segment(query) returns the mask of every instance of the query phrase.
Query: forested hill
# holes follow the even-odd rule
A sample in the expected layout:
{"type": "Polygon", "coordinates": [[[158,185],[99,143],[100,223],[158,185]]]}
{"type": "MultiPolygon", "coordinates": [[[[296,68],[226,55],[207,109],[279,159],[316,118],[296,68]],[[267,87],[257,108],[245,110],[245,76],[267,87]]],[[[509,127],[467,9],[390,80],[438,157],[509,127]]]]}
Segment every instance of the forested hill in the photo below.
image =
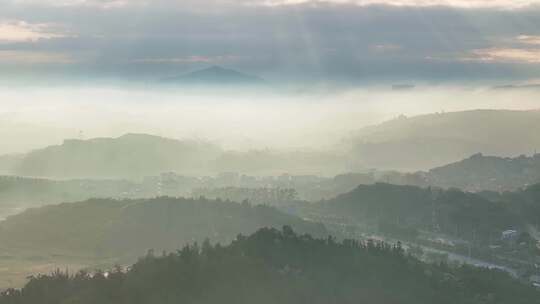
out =
{"type": "Polygon", "coordinates": [[[456,268],[445,265],[428,265],[406,255],[400,245],[393,246],[371,242],[346,241],[339,243],[331,239],[315,239],[308,235],[297,235],[290,227],[284,227],[282,231],[271,229],[263,229],[248,237],[241,236],[229,246],[213,246],[206,242],[201,245],[186,246],[180,251],[158,257],[150,254],[141,259],[126,272],[120,270],[104,273],[89,274],[82,272],[72,276],[58,272],[48,276],[34,276],[22,290],[7,290],[0,295],[0,304],[51,304],[55,303],[106,304],[205,303],[243,303],[324,304],[328,303],[447,304],[483,304],[487,303],[510,304],[531,304],[540,303],[540,294],[536,289],[520,283],[501,272],[464,266],[456,268]]]}
{"type": "Polygon", "coordinates": [[[517,190],[532,184],[540,183],[540,154],[536,154],[530,157],[524,156],[513,158],[505,158],[493,156],[486,156],[482,154],[476,154],[468,158],[458,162],[432,169],[426,175],[426,183],[432,185],[448,188],[453,187],[469,191],[480,191],[484,190],[499,191],[510,191],[517,190]]]}
{"type": "Polygon", "coordinates": [[[55,254],[73,254],[79,256],[106,257],[139,256],[150,249],[161,250],[175,250],[190,242],[203,240],[207,238],[213,241],[225,243],[230,242],[240,233],[252,233],[262,227],[278,227],[289,225],[302,232],[323,236],[329,235],[323,225],[307,222],[269,207],[235,203],[216,200],[170,198],[163,197],[155,199],[125,200],[93,200],[77,203],[70,203],[27,210],[0,223],[0,248],[55,254]]]}
{"type": "Polygon", "coordinates": [[[351,192],[340,195],[333,199],[322,201],[313,205],[305,204],[300,212],[307,216],[314,215],[322,217],[335,216],[354,221],[368,224],[394,233],[423,230],[447,234],[458,238],[469,239],[474,236],[476,242],[483,241],[488,243],[490,236],[499,235],[502,231],[515,227],[523,227],[527,221],[517,211],[518,207],[501,201],[495,202],[476,194],[466,193],[456,189],[447,190],[431,188],[421,188],[413,186],[402,186],[378,183],[373,185],[361,185],[351,192]]]}
{"type": "Polygon", "coordinates": [[[222,154],[221,148],[208,143],[193,141],[183,141],[142,134],[127,134],[117,138],[99,138],[87,140],[66,140],[63,144],[33,151],[19,158],[11,167],[11,174],[26,176],[61,178],[115,178],[142,177],[152,175],[158,175],[164,172],[176,171],[188,174],[199,174],[207,172],[209,162],[222,154]]]}

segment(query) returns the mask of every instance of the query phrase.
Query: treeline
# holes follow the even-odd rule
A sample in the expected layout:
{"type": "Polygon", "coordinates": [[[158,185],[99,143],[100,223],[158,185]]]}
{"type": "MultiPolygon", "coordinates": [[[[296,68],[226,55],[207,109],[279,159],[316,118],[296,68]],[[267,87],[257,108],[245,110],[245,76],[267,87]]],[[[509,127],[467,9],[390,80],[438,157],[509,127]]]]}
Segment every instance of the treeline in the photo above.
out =
{"type": "Polygon", "coordinates": [[[306,235],[296,234],[290,227],[284,227],[282,231],[271,229],[262,229],[247,237],[241,235],[229,246],[211,245],[207,240],[200,245],[195,243],[173,253],[165,253],[159,256],[150,253],[126,271],[119,268],[113,271],[92,273],[81,272],[71,275],[59,271],[50,275],[42,275],[31,277],[27,285],[20,290],[10,289],[0,295],[0,304],[56,304],[60,303],[101,304],[208,303],[281,303],[285,304],[320,303],[351,303],[448,304],[452,303],[473,304],[497,303],[526,304],[540,303],[540,293],[535,289],[514,280],[502,272],[465,266],[453,267],[444,264],[428,265],[407,255],[399,244],[392,246],[371,241],[363,242],[348,240],[337,242],[333,238],[319,239],[306,235]]]}

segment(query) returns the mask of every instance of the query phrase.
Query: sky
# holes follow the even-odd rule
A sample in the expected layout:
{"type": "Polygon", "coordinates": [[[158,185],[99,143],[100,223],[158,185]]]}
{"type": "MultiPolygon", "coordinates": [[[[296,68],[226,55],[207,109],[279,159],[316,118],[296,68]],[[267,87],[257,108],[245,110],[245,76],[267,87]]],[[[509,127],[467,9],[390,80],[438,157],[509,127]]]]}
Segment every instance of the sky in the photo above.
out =
{"type": "Polygon", "coordinates": [[[540,0],[242,0],[0,0],[0,79],[37,79],[49,77],[95,79],[159,79],[214,65],[225,66],[261,76],[272,81],[314,80],[354,82],[387,80],[397,82],[431,81],[436,82],[458,82],[481,81],[497,83],[530,83],[540,79],[540,0]]]}

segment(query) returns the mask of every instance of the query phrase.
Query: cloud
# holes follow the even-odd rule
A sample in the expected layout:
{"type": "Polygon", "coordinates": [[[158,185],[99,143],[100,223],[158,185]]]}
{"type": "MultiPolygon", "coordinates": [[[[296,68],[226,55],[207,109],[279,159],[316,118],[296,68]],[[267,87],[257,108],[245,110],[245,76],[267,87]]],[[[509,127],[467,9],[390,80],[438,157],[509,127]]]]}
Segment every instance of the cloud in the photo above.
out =
{"type": "Polygon", "coordinates": [[[118,8],[140,4],[147,4],[147,1],[131,0],[11,0],[12,5],[20,5],[24,6],[33,5],[45,6],[66,7],[80,6],[83,7],[94,7],[106,9],[114,8],[118,8]]]}
{"type": "Polygon", "coordinates": [[[263,0],[110,0],[0,0],[0,20],[24,20],[18,31],[4,30],[12,36],[0,45],[0,50],[64,55],[73,63],[73,71],[119,77],[141,77],[157,79],[213,64],[225,64],[230,67],[259,75],[269,80],[326,79],[352,81],[383,79],[411,82],[417,79],[459,79],[465,77],[510,77],[539,78],[540,74],[536,66],[513,67],[523,62],[531,62],[535,50],[510,52],[509,49],[533,49],[540,32],[540,7],[525,7],[538,1],[483,1],[387,0],[329,1],[325,0],[288,2],[268,7],[263,0]],[[515,10],[489,8],[488,3],[501,7],[522,7],[515,10]]]}
{"type": "Polygon", "coordinates": [[[0,63],[8,65],[27,65],[50,64],[71,64],[76,62],[70,55],[66,54],[59,53],[55,53],[32,51],[18,51],[0,50],[0,63]]]}
{"type": "Polygon", "coordinates": [[[475,49],[471,50],[466,56],[461,56],[458,60],[467,61],[474,61],[488,63],[531,64],[540,64],[540,43],[540,35],[524,35],[522,34],[507,40],[500,45],[487,48],[475,49]]]}
{"type": "Polygon", "coordinates": [[[534,35],[521,35],[517,37],[517,41],[524,44],[535,45],[540,45],[540,35],[536,36],[534,35]]]}
{"type": "Polygon", "coordinates": [[[30,23],[23,21],[10,21],[0,22],[0,43],[27,42],[35,42],[41,39],[49,39],[63,37],[67,36],[63,33],[55,32],[55,27],[53,24],[43,23],[30,23]]]}
{"type": "Polygon", "coordinates": [[[105,9],[118,8],[122,8],[130,6],[152,6],[165,4],[169,6],[178,6],[187,8],[194,5],[205,6],[211,5],[224,7],[239,6],[286,6],[307,4],[311,5],[332,4],[349,4],[361,6],[378,5],[421,7],[443,6],[465,8],[481,8],[514,9],[523,8],[540,4],[540,0],[194,0],[184,0],[180,1],[174,0],[10,0],[11,3],[18,5],[30,5],[35,4],[57,6],[57,7],[76,6],[96,7],[105,9]]]}
{"type": "Polygon", "coordinates": [[[264,0],[263,3],[270,6],[287,5],[293,5],[309,3],[316,4],[323,3],[344,4],[353,4],[362,6],[373,5],[409,6],[416,7],[422,7],[443,6],[465,8],[492,8],[517,9],[540,4],[540,0],[264,0]]]}
{"type": "Polygon", "coordinates": [[[402,46],[394,44],[377,44],[375,45],[371,45],[370,48],[373,52],[379,53],[383,53],[394,52],[398,51],[402,49],[402,46]]]}
{"type": "Polygon", "coordinates": [[[540,49],[529,49],[507,48],[491,48],[487,49],[483,49],[473,50],[470,55],[461,59],[468,61],[497,62],[508,63],[517,63],[540,64],[540,49]]]}

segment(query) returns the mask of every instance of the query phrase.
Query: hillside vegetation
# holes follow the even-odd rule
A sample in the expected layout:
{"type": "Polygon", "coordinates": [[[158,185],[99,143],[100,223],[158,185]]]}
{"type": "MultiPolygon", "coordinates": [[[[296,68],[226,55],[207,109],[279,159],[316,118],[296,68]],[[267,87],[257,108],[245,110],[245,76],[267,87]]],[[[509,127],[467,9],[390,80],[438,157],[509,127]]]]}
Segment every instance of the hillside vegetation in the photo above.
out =
{"type": "Polygon", "coordinates": [[[540,303],[540,293],[533,288],[515,281],[505,274],[500,272],[463,266],[455,268],[444,264],[428,265],[406,255],[399,244],[392,246],[381,243],[349,241],[337,242],[332,239],[316,239],[308,235],[298,235],[289,227],[284,227],[282,231],[271,229],[263,229],[250,236],[240,236],[229,246],[213,246],[206,242],[187,246],[177,252],[158,256],[150,254],[141,259],[125,273],[118,269],[112,272],[91,274],[82,272],[72,276],[59,272],[46,276],[33,277],[22,290],[7,290],[0,297],[0,304],[112,303],[147,304],[161,303],[295,303],[346,303],[431,304],[435,303],[446,304],[454,303],[473,304],[496,303],[529,304],[540,303]]]}
{"type": "Polygon", "coordinates": [[[282,213],[273,208],[215,200],[171,198],[162,197],[157,199],[120,200],[96,199],[78,203],[68,203],[27,210],[0,223],[0,247],[11,251],[15,249],[54,254],[69,254],[78,256],[103,257],[139,256],[150,249],[159,250],[175,250],[190,242],[203,240],[208,237],[212,241],[226,243],[231,241],[240,233],[251,233],[262,227],[278,227],[289,225],[303,232],[321,236],[328,235],[323,225],[303,221],[299,218],[282,213]]]}
{"type": "Polygon", "coordinates": [[[421,230],[437,233],[442,233],[453,237],[486,244],[499,236],[502,231],[512,228],[526,227],[527,222],[525,214],[519,212],[518,203],[511,205],[512,202],[492,201],[480,195],[462,192],[456,189],[447,190],[432,188],[425,188],[377,183],[373,185],[361,185],[354,190],[331,199],[312,204],[299,204],[298,212],[306,217],[313,217],[319,220],[334,217],[353,223],[361,223],[369,227],[398,236],[414,237],[421,230]]]}

